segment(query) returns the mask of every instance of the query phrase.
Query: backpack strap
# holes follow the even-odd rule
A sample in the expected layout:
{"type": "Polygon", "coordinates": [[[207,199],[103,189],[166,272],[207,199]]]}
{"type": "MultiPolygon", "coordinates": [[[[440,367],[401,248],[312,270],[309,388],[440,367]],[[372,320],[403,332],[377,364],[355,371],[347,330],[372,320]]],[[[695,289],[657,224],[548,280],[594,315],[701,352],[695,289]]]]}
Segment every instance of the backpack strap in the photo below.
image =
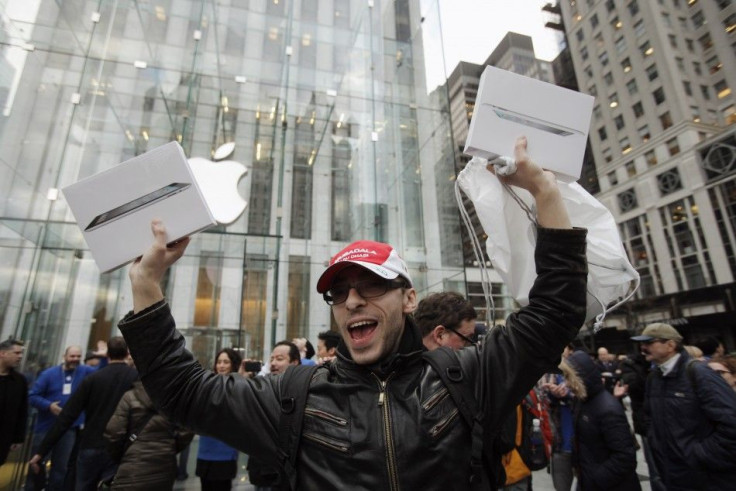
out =
{"type": "Polygon", "coordinates": [[[300,441],[302,424],[310,382],[319,365],[298,365],[288,367],[285,373],[281,376],[279,386],[279,400],[281,408],[278,431],[278,457],[286,482],[282,483],[283,489],[296,490],[296,460],[300,441]]]}
{"type": "Polygon", "coordinates": [[[483,447],[484,433],[477,402],[471,386],[467,383],[463,383],[464,379],[463,372],[460,362],[453,350],[447,347],[441,347],[435,350],[423,352],[423,358],[437,373],[447,389],[461,416],[471,430],[472,441],[471,448],[471,472],[470,481],[471,489],[491,489],[487,481],[488,476],[483,470],[483,447]]]}

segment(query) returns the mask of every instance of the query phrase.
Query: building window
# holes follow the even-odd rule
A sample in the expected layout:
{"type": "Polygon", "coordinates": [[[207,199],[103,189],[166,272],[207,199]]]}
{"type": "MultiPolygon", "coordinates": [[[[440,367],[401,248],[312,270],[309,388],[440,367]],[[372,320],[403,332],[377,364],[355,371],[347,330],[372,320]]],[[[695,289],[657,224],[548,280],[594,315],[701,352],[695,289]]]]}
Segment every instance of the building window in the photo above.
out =
{"type": "Polygon", "coordinates": [[[677,168],[673,168],[657,176],[657,182],[658,188],[663,197],[683,188],[679,172],[677,168]]]}
{"type": "Polygon", "coordinates": [[[691,109],[692,117],[693,121],[697,123],[701,121],[700,112],[699,108],[696,106],[691,106],[690,109],[691,109]]]}
{"type": "Polygon", "coordinates": [[[638,88],[635,80],[633,79],[628,82],[627,82],[626,86],[629,94],[632,95],[638,93],[638,88]]]}
{"type": "Polygon", "coordinates": [[[730,125],[736,123],[736,105],[731,105],[726,107],[722,112],[724,118],[725,124],[730,125]]]}
{"type": "Polygon", "coordinates": [[[658,161],[654,150],[650,150],[645,153],[645,158],[648,166],[651,167],[657,165],[658,161]]]}
{"type": "Polygon", "coordinates": [[[635,30],[636,37],[640,37],[646,33],[646,29],[643,20],[640,20],[635,23],[634,28],[634,32],[635,30]]]}
{"type": "Polygon", "coordinates": [[[713,46],[713,43],[711,37],[709,33],[707,33],[698,39],[700,46],[701,44],[701,49],[705,52],[713,46]]]}
{"type": "Polygon", "coordinates": [[[627,56],[621,63],[624,73],[628,73],[632,68],[632,66],[629,58],[627,56]]]}
{"type": "Polygon", "coordinates": [[[576,32],[576,39],[580,42],[582,42],[584,39],[584,32],[582,28],[582,27],[577,31],[576,32]]]}
{"type": "Polygon", "coordinates": [[[628,154],[632,149],[630,142],[628,137],[623,137],[620,141],[620,146],[622,154],[628,154]]]}
{"type": "Polygon", "coordinates": [[[625,164],[626,173],[627,172],[627,177],[633,177],[637,175],[636,167],[634,161],[630,161],[625,164]]]}
{"type": "Polygon", "coordinates": [[[604,82],[605,82],[607,86],[609,86],[613,84],[613,77],[611,72],[609,72],[604,75],[604,82]]]}
{"type": "Polygon", "coordinates": [[[639,11],[638,3],[637,0],[632,0],[627,6],[627,8],[631,16],[635,16],[639,11]]]}
{"type": "Polygon", "coordinates": [[[727,18],[723,20],[723,23],[725,31],[729,34],[733,33],[736,29],[736,13],[732,13],[734,14],[730,14],[727,18]]]}
{"type": "Polygon", "coordinates": [[[648,142],[651,136],[650,133],[648,125],[644,125],[638,129],[638,133],[643,142],[648,142]]]}
{"type": "Polygon", "coordinates": [[[586,66],[584,69],[584,71],[586,75],[588,78],[592,78],[593,76],[593,72],[591,67],[590,66],[586,66]]]}
{"type": "Polygon", "coordinates": [[[607,147],[603,149],[602,153],[604,157],[604,159],[606,163],[610,163],[612,160],[612,151],[610,147],[607,147]]]}
{"type": "Polygon", "coordinates": [[[691,19],[694,29],[698,29],[699,28],[705,23],[705,19],[703,14],[701,10],[697,10],[692,16],[691,19]]]}
{"type": "Polygon", "coordinates": [[[701,64],[698,62],[693,62],[693,71],[698,75],[702,75],[702,73],[701,64]]]}
{"type": "Polygon", "coordinates": [[[616,195],[619,206],[620,211],[623,213],[630,211],[638,207],[638,201],[634,187],[616,195]]]}
{"type": "Polygon", "coordinates": [[[700,85],[701,92],[704,99],[709,100],[710,100],[710,94],[709,87],[705,85],[700,85]]]}
{"type": "Polygon", "coordinates": [[[618,107],[618,98],[617,93],[614,93],[609,96],[609,107],[613,108],[618,107]]]}
{"type": "Polygon", "coordinates": [[[607,52],[604,51],[604,52],[599,55],[599,60],[602,66],[607,66],[609,59],[607,52]]]}
{"type": "Polygon", "coordinates": [[[646,70],[647,76],[650,81],[652,81],[658,78],[658,72],[656,64],[651,64],[646,70]]]}
{"type": "Polygon", "coordinates": [[[678,68],[681,73],[685,73],[685,67],[683,58],[680,57],[676,57],[676,64],[678,68]]]}
{"type": "Polygon", "coordinates": [[[722,66],[722,64],[718,58],[717,56],[712,57],[706,61],[706,66],[707,64],[710,74],[714,74],[721,70],[722,66]]]}
{"type": "Polygon", "coordinates": [[[617,129],[618,130],[624,129],[625,125],[624,120],[622,115],[619,115],[614,118],[614,122],[617,129]]]}
{"type": "Polygon", "coordinates": [[[651,93],[653,98],[654,96],[654,101],[658,106],[664,102],[665,101],[664,94],[664,89],[661,87],[651,93]]]}
{"type": "Polygon", "coordinates": [[[676,137],[667,141],[666,144],[668,151],[670,156],[674,156],[680,152],[680,148],[676,137]]]}
{"type": "Polygon", "coordinates": [[[616,175],[616,170],[609,172],[607,175],[610,186],[614,186],[618,185],[618,179],[616,175]]]}
{"type": "Polygon", "coordinates": [[[580,53],[581,53],[581,57],[583,61],[587,60],[589,56],[588,51],[586,46],[582,47],[580,53]]]}
{"type": "Polygon", "coordinates": [[[651,55],[653,53],[653,49],[651,46],[649,41],[645,41],[639,48],[641,53],[643,57],[647,57],[651,55]]]}
{"type": "Polygon", "coordinates": [[[692,39],[685,39],[686,45],[689,52],[694,53],[694,43],[692,39]]]}
{"type": "Polygon", "coordinates": [[[621,29],[623,25],[621,21],[619,20],[618,16],[614,16],[612,20],[611,18],[610,24],[611,26],[614,30],[618,30],[621,29]]]}
{"type": "Polygon", "coordinates": [[[615,5],[614,0],[606,0],[605,5],[608,13],[614,10],[615,10],[615,5]]]}
{"type": "Polygon", "coordinates": [[[590,22],[592,29],[596,29],[599,24],[599,20],[596,14],[595,14],[590,18],[590,22]]]}
{"type": "Polygon", "coordinates": [[[593,109],[593,114],[596,119],[600,119],[602,117],[602,113],[601,109],[599,105],[595,105],[593,109]]]}
{"type": "Polygon", "coordinates": [[[688,81],[683,81],[683,87],[686,94],[686,95],[691,96],[692,96],[692,90],[691,83],[688,81]]]}
{"type": "Polygon", "coordinates": [[[591,84],[588,89],[588,94],[589,94],[593,96],[597,96],[597,88],[595,84],[591,84]]]}
{"type": "Polygon", "coordinates": [[[669,14],[665,12],[662,12],[662,20],[666,27],[672,27],[672,24],[671,19],[669,14]]]}
{"type": "Polygon", "coordinates": [[[678,48],[678,45],[676,36],[672,34],[669,34],[668,36],[669,42],[672,48],[678,48]]]}
{"type": "Polygon", "coordinates": [[[626,49],[627,45],[626,41],[624,37],[619,37],[615,42],[615,47],[618,54],[622,54],[626,49]]]}
{"type": "Polygon", "coordinates": [[[606,128],[604,127],[602,127],[598,129],[599,138],[601,142],[606,140],[607,139],[607,135],[606,128]]]}
{"type": "Polygon", "coordinates": [[[717,82],[714,86],[718,99],[723,99],[731,94],[731,89],[727,84],[725,80],[721,80],[717,82]]]}
{"type": "Polygon", "coordinates": [[[665,130],[673,125],[673,122],[671,116],[669,112],[666,112],[659,116],[659,119],[662,126],[662,129],[665,130]]]}
{"type": "Polygon", "coordinates": [[[643,116],[644,112],[641,102],[635,102],[637,103],[633,104],[632,109],[636,118],[643,116]]]}

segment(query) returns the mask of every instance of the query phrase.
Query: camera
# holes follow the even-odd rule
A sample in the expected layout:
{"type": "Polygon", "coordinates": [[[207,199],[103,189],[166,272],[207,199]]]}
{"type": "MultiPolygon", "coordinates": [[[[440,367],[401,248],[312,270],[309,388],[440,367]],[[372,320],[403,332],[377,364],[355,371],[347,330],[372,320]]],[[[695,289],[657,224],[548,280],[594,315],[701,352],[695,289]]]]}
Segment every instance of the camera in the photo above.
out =
{"type": "Polygon", "coordinates": [[[259,373],[261,371],[262,367],[262,363],[257,361],[244,361],[243,364],[244,371],[249,372],[259,373]]]}

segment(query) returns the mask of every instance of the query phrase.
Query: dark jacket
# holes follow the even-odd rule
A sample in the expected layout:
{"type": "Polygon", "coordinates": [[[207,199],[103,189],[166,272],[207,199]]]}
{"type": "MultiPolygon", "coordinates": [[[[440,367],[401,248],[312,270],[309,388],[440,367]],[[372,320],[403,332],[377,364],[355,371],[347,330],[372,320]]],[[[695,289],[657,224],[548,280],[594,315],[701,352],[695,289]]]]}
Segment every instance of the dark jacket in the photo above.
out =
{"type": "Polygon", "coordinates": [[[112,485],[112,489],[147,490],[154,491],[168,489],[172,489],[175,480],[177,467],[176,456],[193,438],[193,432],[179,428],[162,415],[158,414],[151,400],[145,391],[140,381],[135,381],[132,389],[125,393],[107,424],[104,435],[110,447],[116,447],[123,444],[129,433],[140,427],[141,421],[153,413],[143,429],[137,435],[137,440],[129,446],[122,458],[112,485]]]}
{"type": "Polygon", "coordinates": [[[693,363],[691,375],[687,375],[690,356],[684,350],[672,371],[664,377],[659,369],[654,369],[647,382],[647,397],[644,405],[650,417],[649,442],[658,472],[667,490],[716,490],[733,489],[736,484],[736,394],[717,372],[698,362],[693,363]]]}
{"type": "Polygon", "coordinates": [[[28,385],[25,377],[11,368],[8,374],[0,377],[0,466],[5,462],[11,445],[24,442],[28,409],[28,385]]]}
{"type": "MultiPolygon", "coordinates": [[[[299,489],[397,490],[422,489],[467,490],[470,473],[470,433],[437,373],[422,358],[423,347],[420,332],[408,317],[398,351],[372,368],[355,364],[341,344],[336,361],[318,369],[311,382],[296,465],[299,489]]],[[[490,331],[482,348],[473,346],[456,352],[464,373],[463,380],[472,386],[485,405],[485,428],[496,428],[543,373],[557,366],[564,345],[574,338],[585,317],[587,266],[585,258],[585,230],[539,230],[536,256],[537,279],[530,293],[530,304],[490,331]]],[[[278,465],[277,446],[280,410],[279,375],[247,379],[234,375],[224,377],[203,369],[184,348],[184,338],[176,331],[168,306],[162,301],[134,315],[130,314],[119,324],[147,389],[164,412],[197,432],[213,436],[270,465],[278,465]]]]}
{"type": "Polygon", "coordinates": [[[636,472],[637,467],[635,444],[623,407],[617,399],[605,389],[600,370],[586,352],[576,351],[567,360],[584,382],[587,393],[585,401],[576,401],[575,414],[575,436],[574,459],[579,471],[579,489],[586,491],[597,490],[609,490],[632,491],[641,489],[636,472]]]}
{"type": "Polygon", "coordinates": [[[639,435],[646,436],[649,425],[649,420],[648,416],[644,410],[644,405],[646,382],[651,365],[641,353],[636,353],[621,362],[619,366],[621,371],[621,381],[628,386],[628,393],[631,403],[632,415],[634,430],[639,435]]]}
{"type": "Polygon", "coordinates": [[[38,453],[45,457],[61,436],[70,428],[84,410],[86,416],[84,429],[79,440],[79,449],[105,448],[106,444],[103,435],[105,427],[123,394],[129,389],[138,376],[136,370],[130,367],[125,363],[110,363],[110,364],[87,376],[66,403],[53,426],[42,442],[38,453]]]}

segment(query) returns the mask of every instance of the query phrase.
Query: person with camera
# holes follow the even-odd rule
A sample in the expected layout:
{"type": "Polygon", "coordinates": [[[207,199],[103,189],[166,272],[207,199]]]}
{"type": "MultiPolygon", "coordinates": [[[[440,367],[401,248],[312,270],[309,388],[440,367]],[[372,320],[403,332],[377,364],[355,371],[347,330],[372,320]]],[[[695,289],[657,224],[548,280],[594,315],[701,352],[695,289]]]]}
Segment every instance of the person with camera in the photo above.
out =
{"type": "MultiPolygon", "coordinates": [[[[471,429],[452,398],[440,396],[448,390],[442,377],[425,358],[421,335],[410,315],[417,307],[417,293],[405,262],[391,245],[368,240],[351,243],[335,255],[317,282],[317,292],[322,295],[342,336],[336,360],[317,367],[306,385],[306,407],[299,408],[304,421],[287,453],[278,439],[282,412],[280,383],[287,374],[223,381],[210,376],[184,348],[185,340],[178,331],[160,285],[167,269],[185,253],[188,238],[169,246],[164,224],[153,221],[154,244],[130,269],[134,308],[120,323],[149,393],[174,420],[220,438],[246,452],[283,469],[293,487],[301,489],[487,489],[495,479],[488,467],[472,465],[471,429]]],[[[574,338],[586,318],[586,230],[572,227],[554,174],[533,163],[527,154],[527,139],[519,138],[515,144],[516,174],[498,177],[506,184],[523,188],[534,197],[536,209],[536,279],[529,295],[530,303],[508,317],[505,325],[492,328],[482,344],[450,352],[460,367],[454,380],[476,396],[484,431],[493,432],[543,374],[557,367],[563,347],[574,338]]]]}
{"type": "MultiPolygon", "coordinates": [[[[208,436],[202,435],[199,440],[196,469],[195,475],[200,478],[202,491],[216,491],[231,490],[233,480],[237,474],[238,450],[217,439],[208,436]]],[[[217,375],[223,377],[235,377],[241,364],[241,357],[234,349],[224,348],[217,353],[214,370],[217,375]]]]}

